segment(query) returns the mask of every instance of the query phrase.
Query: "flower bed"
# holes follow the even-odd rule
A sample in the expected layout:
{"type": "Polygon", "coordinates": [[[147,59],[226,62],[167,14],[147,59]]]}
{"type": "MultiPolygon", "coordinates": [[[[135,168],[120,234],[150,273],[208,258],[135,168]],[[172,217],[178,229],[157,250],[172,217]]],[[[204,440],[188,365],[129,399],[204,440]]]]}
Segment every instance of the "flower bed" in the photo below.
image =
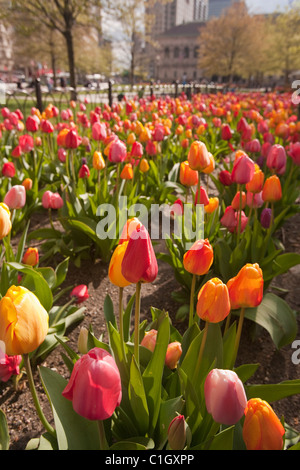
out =
{"type": "MultiPolygon", "coordinates": [[[[299,380],[258,386],[251,381],[259,365],[238,362],[244,321],[264,327],[277,349],[292,345],[297,335],[297,320],[294,312],[281,297],[268,290],[272,282],[300,263],[299,254],[286,252],[277,233],[298,210],[299,184],[299,123],[289,95],[261,94],[218,94],[187,97],[126,101],[114,105],[88,109],[88,103],[73,103],[59,115],[55,106],[49,105],[42,115],[34,108],[28,118],[2,108],[2,239],[3,243],[0,314],[0,336],[3,352],[3,381],[13,379],[18,386],[28,379],[37,413],[46,431],[38,441],[30,441],[29,447],[68,449],[98,448],[115,450],[136,449],[187,449],[286,448],[297,445],[299,435],[269,409],[269,403],[300,394],[299,380]],[[119,298],[115,310],[110,295],[106,296],[103,307],[107,335],[100,337],[93,332],[93,323],[81,331],[78,346],[70,348],[65,335],[68,328],[84,319],[84,301],[90,296],[84,279],[72,290],[65,283],[70,262],[79,269],[86,260],[101,262],[111,284],[118,288],[119,298]],[[143,293],[158,277],[158,261],[171,269],[178,286],[171,296],[178,304],[177,315],[151,304],[150,316],[142,322],[143,293]],[[35,391],[35,381],[31,373],[33,363],[44,361],[58,345],[64,350],[63,359],[69,373],[68,379],[44,365],[39,368],[43,385],[54,413],[54,420],[45,416],[35,391]],[[30,231],[30,219],[43,211],[49,215],[49,226],[30,231]],[[171,229],[157,231],[155,216],[163,204],[171,229]],[[262,416],[260,435],[254,427],[255,416],[262,416]],[[165,239],[165,249],[154,251],[157,241],[165,239]],[[19,234],[19,241],[14,251],[11,242],[19,234]],[[81,394],[82,387],[91,399],[85,400],[81,394]],[[70,290],[70,300],[60,302],[70,290]],[[111,384],[107,395],[105,384],[111,384]],[[133,295],[127,299],[128,288],[133,295]]],[[[3,414],[3,447],[10,446],[3,414]]]]}

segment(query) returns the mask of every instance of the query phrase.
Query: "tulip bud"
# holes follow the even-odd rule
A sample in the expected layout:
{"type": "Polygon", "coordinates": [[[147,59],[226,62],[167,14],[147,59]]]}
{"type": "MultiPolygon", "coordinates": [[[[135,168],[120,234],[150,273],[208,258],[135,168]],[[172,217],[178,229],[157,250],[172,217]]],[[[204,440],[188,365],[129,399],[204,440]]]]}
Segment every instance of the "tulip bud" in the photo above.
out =
{"type": "Polygon", "coordinates": [[[168,439],[169,445],[172,450],[183,450],[185,446],[186,442],[186,426],[185,419],[183,415],[177,415],[171,422],[168,428],[168,439]]]}
{"type": "Polygon", "coordinates": [[[217,278],[213,278],[206,282],[201,288],[198,295],[197,308],[196,306],[197,315],[203,320],[213,323],[217,323],[223,321],[228,315],[231,309],[230,302],[229,294],[227,286],[221,280],[217,278]]]}
{"type": "Polygon", "coordinates": [[[153,352],[155,348],[157,336],[157,330],[153,329],[150,330],[145,332],[145,334],[141,342],[141,345],[153,352]]]}
{"type": "Polygon", "coordinates": [[[208,413],[210,413],[215,421],[221,424],[230,426],[235,424],[242,418],[247,402],[247,400],[243,384],[235,372],[231,370],[212,369],[209,373],[206,378],[204,385],[204,393],[206,406],[208,413]]]}
{"type": "Polygon", "coordinates": [[[184,268],[189,272],[196,275],[201,275],[206,274],[209,270],[213,262],[213,251],[212,247],[207,239],[196,241],[188,251],[184,254],[183,261],[184,268]]]}
{"type": "Polygon", "coordinates": [[[103,158],[102,153],[99,151],[95,151],[93,155],[93,168],[97,170],[101,170],[105,168],[105,162],[103,158]]]}
{"type": "Polygon", "coordinates": [[[25,178],[22,183],[22,184],[25,188],[26,191],[33,189],[32,188],[33,183],[31,179],[29,178],[25,178]]]}
{"type": "Polygon", "coordinates": [[[266,228],[266,229],[270,227],[270,225],[272,217],[272,209],[270,208],[264,208],[261,213],[260,220],[262,227],[266,228]]]}
{"type": "Polygon", "coordinates": [[[66,159],[66,150],[64,148],[60,147],[58,150],[58,158],[60,162],[65,163],[66,159]]]}
{"type": "Polygon", "coordinates": [[[7,177],[11,178],[15,176],[16,170],[14,165],[13,162],[6,162],[3,164],[2,171],[2,175],[7,177]]]}
{"type": "Polygon", "coordinates": [[[89,296],[88,289],[86,285],[85,285],[82,284],[75,287],[74,287],[70,294],[70,297],[73,298],[73,296],[76,300],[77,305],[78,304],[84,302],[87,298],[88,300],[89,296]]]}
{"type": "Polygon", "coordinates": [[[199,141],[194,141],[191,145],[188,155],[188,161],[191,169],[199,171],[201,171],[208,167],[210,164],[210,159],[208,151],[205,144],[203,142],[199,141]]]}
{"type": "Polygon", "coordinates": [[[165,361],[165,365],[172,370],[176,368],[179,360],[182,354],[182,350],[181,343],[177,341],[176,341],[169,344],[168,344],[165,361]]]}
{"type": "Polygon", "coordinates": [[[203,204],[204,206],[208,205],[209,201],[209,199],[206,190],[203,186],[200,186],[200,199],[199,196],[198,190],[196,191],[195,196],[194,204],[196,205],[199,204],[203,204]]]}
{"type": "Polygon", "coordinates": [[[185,186],[189,187],[197,185],[198,181],[198,172],[190,168],[189,163],[188,161],[185,161],[180,164],[180,176],[179,174],[180,183],[185,186]]]}
{"type": "Polygon", "coordinates": [[[221,127],[221,136],[222,140],[224,140],[228,141],[232,138],[233,134],[233,133],[229,125],[227,124],[223,124],[221,127]]]}
{"type": "Polygon", "coordinates": [[[83,164],[80,168],[79,170],[78,177],[83,179],[85,178],[89,178],[90,174],[90,172],[89,167],[85,164],[83,164]]]}
{"type": "Polygon", "coordinates": [[[115,249],[111,258],[108,270],[108,275],[111,282],[115,285],[119,287],[124,287],[129,286],[130,282],[126,280],[122,274],[121,266],[128,243],[128,241],[126,241],[118,245],[115,249]]]}
{"type": "Polygon", "coordinates": [[[156,257],[149,234],[144,226],[140,225],[132,232],[129,241],[122,263],[122,273],[125,278],[132,283],[145,282],[153,282],[157,276],[158,268],[156,257]]]}
{"type": "Polygon", "coordinates": [[[120,176],[121,179],[129,180],[133,179],[133,169],[131,164],[129,163],[127,163],[122,170],[120,176]]]}
{"type": "Polygon", "coordinates": [[[86,354],[82,356],[75,362],[69,382],[61,394],[66,398],[71,401],[75,412],[89,420],[105,420],[112,416],[116,407],[120,405],[122,397],[122,391],[120,374],[116,364],[113,358],[108,352],[101,348],[95,347],[86,354]]]}
{"type": "Polygon", "coordinates": [[[4,198],[4,203],[11,209],[18,209],[23,208],[26,202],[26,191],[24,186],[22,185],[15,185],[7,192],[4,198]]]}
{"type": "Polygon", "coordinates": [[[36,266],[38,264],[39,260],[39,253],[37,248],[33,247],[29,247],[26,251],[22,259],[22,263],[28,265],[32,266],[36,266]]]}
{"type": "Polygon", "coordinates": [[[29,353],[35,350],[44,340],[48,331],[48,314],[36,296],[26,288],[21,286],[11,286],[8,290],[5,295],[0,301],[0,341],[4,341],[7,355],[20,355],[29,353]]]}
{"type": "Polygon", "coordinates": [[[266,202],[275,202],[281,199],[282,197],[282,190],[280,181],[277,175],[272,175],[272,176],[266,179],[262,192],[262,199],[266,202]]]}
{"type": "Polygon", "coordinates": [[[83,327],[81,327],[80,330],[77,343],[78,351],[82,354],[86,354],[88,351],[87,345],[88,337],[88,332],[87,328],[83,327]]]}
{"type": "Polygon", "coordinates": [[[140,163],[139,168],[142,173],[145,173],[149,171],[150,167],[148,162],[147,159],[143,158],[144,159],[141,159],[140,163]]]}
{"type": "Polygon", "coordinates": [[[282,450],[283,446],[283,437],[285,430],[280,421],[271,407],[267,402],[259,398],[253,398],[248,401],[244,411],[245,415],[245,418],[243,426],[243,437],[247,450],[282,450]]]}
{"type": "Polygon", "coordinates": [[[7,236],[10,232],[12,227],[10,210],[9,210],[8,206],[4,203],[0,203],[0,239],[2,239],[7,236]]]}
{"type": "Polygon", "coordinates": [[[244,209],[246,205],[246,194],[243,190],[242,192],[238,191],[235,195],[231,203],[231,205],[235,210],[244,209]],[[241,195],[241,208],[240,205],[240,193],[241,195]]]}
{"type": "Polygon", "coordinates": [[[19,366],[22,360],[22,356],[20,355],[8,356],[9,355],[3,353],[0,348],[0,381],[5,382],[6,382],[10,379],[12,375],[19,375],[20,371],[19,366]]]}
{"type": "Polygon", "coordinates": [[[248,263],[243,267],[235,277],[230,279],[227,283],[230,299],[232,309],[257,307],[261,303],[263,296],[263,291],[264,283],[262,271],[257,263],[253,264],[248,263]]]}

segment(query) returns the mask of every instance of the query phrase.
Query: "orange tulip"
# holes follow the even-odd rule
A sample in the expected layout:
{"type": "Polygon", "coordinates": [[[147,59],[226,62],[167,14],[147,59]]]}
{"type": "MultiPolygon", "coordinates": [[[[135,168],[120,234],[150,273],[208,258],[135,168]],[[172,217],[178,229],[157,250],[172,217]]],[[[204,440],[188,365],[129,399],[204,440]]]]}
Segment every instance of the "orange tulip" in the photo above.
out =
{"type": "Polygon", "coordinates": [[[198,300],[196,309],[198,317],[204,320],[213,323],[217,323],[223,321],[227,317],[229,313],[231,308],[229,294],[227,286],[219,278],[213,278],[205,283],[200,290],[198,296],[198,300]]]}
{"type": "Polygon", "coordinates": [[[254,398],[249,400],[245,409],[245,418],[243,428],[243,437],[247,450],[282,450],[283,446],[283,437],[285,430],[280,421],[271,407],[267,402],[259,398],[254,398]]]}
{"type": "Polygon", "coordinates": [[[157,330],[153,329],[150,330],[145,332],[145,334],[140,344],[152,352],[154,351],[156,343],[157,335],[158,334],[157,330]]]}
{"type": "Polygon", "coordinates": [[[22,183],[22,184],[25,188],[26,190],[30,190],[32,187],[33,183],[31,179],[29,178],[25,178],[22,183]]]}
{"type": "Polygon", "coordinates": [[[230,279],[227,283],[230,299],[232,309],[237,309],[241,308],[254,307],[258,306],[261,302],[263,297],[263,288],[264,284],[262,271],[257,263],[253,264],[247,263],[234,278],[230,279]]]}
{"type": "Polygon", "coordinates": [[[247,183],[246,184],[246,190],[252,193],[258,193],[262,191],[264,182],[264,178],[265,176],[261,169],[256,164],[255,167],[255,171],[253,176],[251,180],[247,183]]]}
{"type": "Polygon", "coordinates": [[[120,175],[121,179],[124,179],[129,180],[133,179],[133,169],[131,164],[130,163],[126,163],[120,175]]]}
{"type": "Polygon", "coordinates": [[[206,213],[211,213],[218,209],[219,205],[219,199],[216,197],[211,197],[213,198],[209,198],[209,203],[206,205],[204,207],[206,213]]]}
{"type": "Polygon", "coordinates": [[[182,354],[182,350],[181,343],[177,341],[170,343],[167,348],[166,356],[165,361],[165,365],[171,369],[175,369],[182,354]]]}
{"type": "Polygon", "coordinates": [[[7,236],[10,232],[12,227],[10,210],[9,210],[8,206],[4,203],[0,203],[0,239],[2,239],[7,236]]]}
{"type": "Polygon", "coordinates": [[[63,147],[67,146],[66,145],[66,137],[69,131],[69,129],[67,128],[63,128],[59,133],[57,137],[57,145],[63,147]]]}
{"type": "Polygon", "coordinates": [[[28,265],[32,266],[36,266],[38,264],[39,260],[39,253],[37,248],[33,247],[29,247],[24,254],[23,258],[22,259],[22,263],[28,265]]]}
{"type": "Polygon", "coordinates": [[[190,166],[192,170],[202,171],[207,168],[210,164],[210,160],[209,153],[204,143],[200,141],[194,141],[191,145],[188,155],[188,161],[190,166]]]}
{"type": "Polygon", "coordinates": [[[129,241],[130,238],[132,233],[138,228],[136,227],[141,227],[142,224],[141,223],[138,218],[134,217],[135,218],[128,219],[123,228],[122,231],[119,242],[120,244],[126,241],[129,241]]]}
{"type": "Polygon", "coordinates": [[[139,168],[142,173],[146,173],[150,168],[149,164],[147,160],[148,159],[142,158],[144,159],[141,159],[140,163],[139,168]]]}
{"type": "Polygon", "coordinates": [[[281,199],[282,197],[282,190],[280,180],[277,175],[273,175],[266,179],[262,192],[262,199],[266,202],[275,202],[281,199]]]}
{"type": "Polygon", "coordinates": [[[209,155],[210,163],[207,168],[206,167],[203,171],[204,174],[209,174],[213,172],[215,168],[215,161],[213,156],[209,151],[209,155]]]}
{"type": "Polygon", "coordinates": [[[206,274],[209,270],[213,262],[213,251],[212,247],[207,239],[203,240],[202,239],[195,242],[189,250],[184,254],[183,261],[184,268],[189,272],[196,275],[201,275],[206,274]]]}
{"type": "Polygon", "coordinates": [[[108,271],[108,275],[111,282],[115,285],[119,287],[125,287],[131,284],[126,280],[122,274],[121,267],[123,259],[128,244],[128,240],[123,243],[118,245],[115,249],[111,258],[108,271]]]}
{"type": "Polygon", "coordinates": [[[197,185],[198,181],[198,172],[194,170],[191,169],[189,164],[188,161],[185,161],[180,164],[180,173],[179,177],[180,179],[180,183],[185,186],[189,187],[197,185]]]}
{"type": "MultiPolygon", "coordinates": [[[[238,191],[235,195],[231,203],[231,206],[234,208],[232,209],[239,210],[240,208],[240,191],[238,191]]],[[[242,192],[241,203],[241,209],[244,209],[246,205],[246,194],[243,190],[242,192]]]]}

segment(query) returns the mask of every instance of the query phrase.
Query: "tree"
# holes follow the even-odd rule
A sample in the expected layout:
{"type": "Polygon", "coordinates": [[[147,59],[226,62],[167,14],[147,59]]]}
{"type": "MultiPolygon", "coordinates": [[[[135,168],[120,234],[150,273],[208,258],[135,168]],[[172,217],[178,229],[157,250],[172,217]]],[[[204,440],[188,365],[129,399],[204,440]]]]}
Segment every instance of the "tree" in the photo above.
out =
{"type": "Polygon", "coordinates": [[[222,77],[227,77],[230,82],[234,76],[245,76],[250,74],[251,70],[255,71],[255,65],[257,61],[252,59],[258,50],[257,48],[258,36],[257,29],[258,23],[257,18],[249,15],[245,2],[241,1],[234,4],[226,10],[220,17],[210,19],[202,30],[199,39],[199,65],[203,70],[204,74],[208,77],[215,75],[222,77]]]}
{"type": "Polygon", "coordinates": [[[70,85],[73,90],[71,98],[76,99],[76,82],[75,65],[74,42],[74,30],[77,25],[92,25],[96,28],[100,28],[100,0],[12,0],[9,7],[8,14],[17,18],[25,15],[29,18],[37,20],[46,27],[54,31],[58,31],[64,37],[67,51],[70,79],[70,85]]]}

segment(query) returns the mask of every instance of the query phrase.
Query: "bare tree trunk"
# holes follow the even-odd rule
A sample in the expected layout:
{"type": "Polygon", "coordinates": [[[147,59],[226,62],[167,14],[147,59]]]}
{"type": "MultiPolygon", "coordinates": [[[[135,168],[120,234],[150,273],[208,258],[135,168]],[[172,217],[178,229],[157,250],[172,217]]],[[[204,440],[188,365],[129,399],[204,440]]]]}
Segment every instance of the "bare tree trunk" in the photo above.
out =
{"type": "Polygon", "coordinates": [[[77,100],[76,83],[75,62],[74,57],[74,53],[73,38],[71,29],[67,29],[65,30],[64,35],[66,42],[68,58],[69,69],[70,79],[70,86],[73,90],[71,92],[71,99],[73,100],[77,100]]]}

